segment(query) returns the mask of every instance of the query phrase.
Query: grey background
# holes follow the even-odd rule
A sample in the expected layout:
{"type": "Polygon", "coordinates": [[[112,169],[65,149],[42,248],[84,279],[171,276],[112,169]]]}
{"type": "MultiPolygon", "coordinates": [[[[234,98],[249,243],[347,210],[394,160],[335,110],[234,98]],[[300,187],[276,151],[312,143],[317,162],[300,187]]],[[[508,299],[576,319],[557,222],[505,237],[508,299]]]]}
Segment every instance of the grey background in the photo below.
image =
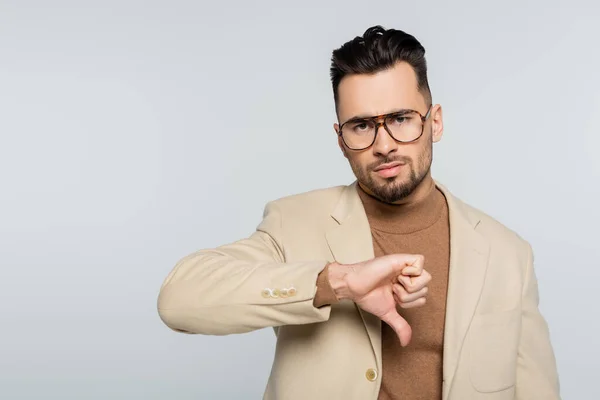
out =
{"type": "Polygon", "coordinates": [[[0,324],[0,399],[259,399],[272,363],[274,336],[270,329],[233,337],[207,337],[178,335],[161,324],[155,308],[159,285],[179,258],[199,248],[216,246],[249,235],[259,222],[265,202],[292,193],[351,182],[353,177],[336,144],[332,125],[335,121],[328,72],[331,50],[375,24],[403,29],[419,37],[427,50],[434,101],[444,107],[445,137],[434,149],[434,175],[458,196],[514,229],[534,245],[544,315],[549,320],[565,400],[600,399],[600,325],[598,320],[600,164],[598,160],[600,95],[599,6],[593,2],[469,2],[312,2],[74,1],[0,1],[0,324]]]}

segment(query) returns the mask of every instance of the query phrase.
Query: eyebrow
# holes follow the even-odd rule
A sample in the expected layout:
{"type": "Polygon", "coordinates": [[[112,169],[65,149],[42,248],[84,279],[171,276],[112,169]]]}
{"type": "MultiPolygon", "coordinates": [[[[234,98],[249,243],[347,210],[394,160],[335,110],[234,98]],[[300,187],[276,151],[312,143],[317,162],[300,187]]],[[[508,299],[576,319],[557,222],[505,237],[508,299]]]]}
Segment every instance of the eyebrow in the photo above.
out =
{"type": "Polygon", "coordinates": [[[379,116],[379,115],[398,114],[402,114],[411,112],[415,111],[411,109],[406,109],[402,109],[392,110],[392,111],[385,113],[373,116],[373,115],[360,114],[352,117],[344,122],[344,123],[367,119],[379,116]]]}

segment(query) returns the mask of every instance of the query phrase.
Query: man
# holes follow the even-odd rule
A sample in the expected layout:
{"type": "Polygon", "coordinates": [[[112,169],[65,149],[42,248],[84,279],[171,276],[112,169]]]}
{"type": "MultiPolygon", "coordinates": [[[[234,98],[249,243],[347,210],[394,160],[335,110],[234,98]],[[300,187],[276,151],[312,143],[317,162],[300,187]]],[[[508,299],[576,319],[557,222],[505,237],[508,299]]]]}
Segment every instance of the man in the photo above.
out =
{"type": "Polygon", "coordinates": [[[357,179],[350,185],[318,190],[273,201],[266,205],[263,220],[251,237],[213,249],[201,250],[182,259],[165,280],[157,302],[161,319],[172,329],[187,333],[222,335],[273,327],[278,337],[274,361],[264,398],[268,399],[446,399],[543,400],[559,399],[559,384],[547,324],[538,309],[538,294],[531,247],[526,241],[490,217],[460,201],[431,177],[432,144],[441,140],[443,129],[441,106],[432,104],[423,46],[410,34],[376,26],[333,52],[331,73],[338,123],[334,125],[340,147],[357,179]]]}

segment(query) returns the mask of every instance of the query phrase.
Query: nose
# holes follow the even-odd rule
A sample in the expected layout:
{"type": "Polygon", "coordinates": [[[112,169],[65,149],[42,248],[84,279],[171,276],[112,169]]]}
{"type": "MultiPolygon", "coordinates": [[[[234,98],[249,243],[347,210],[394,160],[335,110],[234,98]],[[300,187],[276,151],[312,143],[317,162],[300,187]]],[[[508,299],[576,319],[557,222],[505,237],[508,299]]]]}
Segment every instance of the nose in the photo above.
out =
{"type": "Polygon", "coordinates": [[[376,155],[386,156],[391,153],[396,151],[398,147],[398,143],[394,140],[385,128],[382,122],[376,125],[375,140],[372,147],[373,151],[376,155]]]}

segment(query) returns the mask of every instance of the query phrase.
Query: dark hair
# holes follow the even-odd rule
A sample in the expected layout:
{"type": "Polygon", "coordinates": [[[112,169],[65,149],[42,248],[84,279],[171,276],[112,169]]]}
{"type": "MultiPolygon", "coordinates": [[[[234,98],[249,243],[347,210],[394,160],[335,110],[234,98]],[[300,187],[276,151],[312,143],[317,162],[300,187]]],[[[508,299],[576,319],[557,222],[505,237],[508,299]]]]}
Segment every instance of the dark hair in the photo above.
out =
{"type": "Polygon", "coordinates": [[[344,44],[339,48],[333,51],[331,61],[330,73],[334,94],[336,109],[338,104],[338,87],[343,77],[350,74],[371,74],[391,68],[397,63],[403,61],[411,65],[417,76],[418,89],[423,95],[428,103],[431,103],[431,94],[427,77],[427,66],[425,56],[425,49],[415,37],[400,30],[391,29],[387,30],[378,25],[367,29],[362,37],[358,36],[344,44]]]}

